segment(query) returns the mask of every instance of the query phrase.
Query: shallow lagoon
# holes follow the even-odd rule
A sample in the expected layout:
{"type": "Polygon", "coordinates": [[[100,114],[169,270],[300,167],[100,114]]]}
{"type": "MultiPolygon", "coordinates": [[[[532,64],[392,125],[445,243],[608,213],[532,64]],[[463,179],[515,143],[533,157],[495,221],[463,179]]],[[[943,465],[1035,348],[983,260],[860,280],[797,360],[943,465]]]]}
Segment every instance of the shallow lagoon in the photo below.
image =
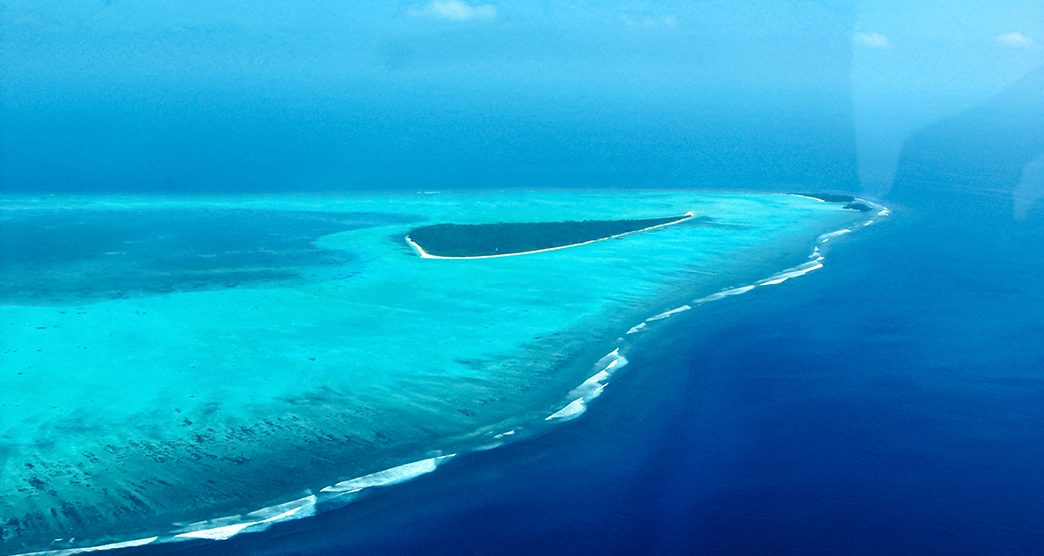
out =
{"type": "MultiPolygon", "coordinates": [[[[173,211],[232,215],[250,211],[265,222],[225,268],[288,271],[251,280],[173,281],[174,292],[142,286],[119,298],[48,295],[46,280],[30,295],[4,299],[0,380],[2,550],[6,552],[215,531],[218,536],[253,518],[206,521],[296,501],[257,516],[305,515],[321,504],[350,497],[361,481],[322,491],[335,483],[419,460],[421,473],[446,456],[531,434],[560,418],[576,417],[626,358],[609,356],[628,332],[652,334],[657,316],[758,283],[769,285],[818,267],[808,256],[824,234],[864,223],[868,215],[806,197],[762,194],[516,192],[496,194],[356,195],[348,197],[7,199],[3,219],[37,219],[60,227],[62,219],[106,212],[114,223],[125,215],[169,215],[173,211]],[[691,222],[564,250],[500,259],[434,260],[418,258],[402,239],[418,223],[482,223],[659,218],[694,211],[691,222]],[[278,258],[256,246],[266,236],[315,236],[312,241],[283,242],[278,258]]],[[[78,258],[70,255],[46,263],[54,273],[107,280],[95,252],[78,258]]],[[[142,258],[120,264],[155,268],[155,252],[141,249],[142,258]]],[[[213,223],[212,237],[223,237],[228,219],[195,219],[213,223]]],[[[199,258],[199,247],[180,250],[183,259],[199,258]]]]}

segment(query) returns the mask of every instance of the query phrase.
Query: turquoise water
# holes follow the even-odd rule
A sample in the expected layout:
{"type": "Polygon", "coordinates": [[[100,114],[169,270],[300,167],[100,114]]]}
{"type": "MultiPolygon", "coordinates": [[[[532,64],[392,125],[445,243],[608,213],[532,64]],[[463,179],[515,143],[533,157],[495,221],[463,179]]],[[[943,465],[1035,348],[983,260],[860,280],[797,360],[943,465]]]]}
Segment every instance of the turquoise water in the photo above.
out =
{"type": "Polygon", "coordinates": [[[0,468],[1,553],[183,535],[220,537],[350,500],[361,489],[430,471],[445,458],[538,432],[558,420],[578,416],[626,360],[625,335],[652,332],[654,323],[690,306],[746,291],[755,284],[773,285],[822,266],[815,249],[837,232],[863,224],[869,216],[837,205],[795,195],[650,192],[635,193],[541,192],[202,198],[64,197],[3,199],[5,279],[12,285],[2,298],[0,380],[0,468]],[[402,237],[420,222],[465,224],[661,218],[693,211],[697,217],[689,222],[569,249],[498,259],[435,260],[418,258],[402,237]],[[55,252],[25,250],[34,228],[76,237],[55,252]]]}

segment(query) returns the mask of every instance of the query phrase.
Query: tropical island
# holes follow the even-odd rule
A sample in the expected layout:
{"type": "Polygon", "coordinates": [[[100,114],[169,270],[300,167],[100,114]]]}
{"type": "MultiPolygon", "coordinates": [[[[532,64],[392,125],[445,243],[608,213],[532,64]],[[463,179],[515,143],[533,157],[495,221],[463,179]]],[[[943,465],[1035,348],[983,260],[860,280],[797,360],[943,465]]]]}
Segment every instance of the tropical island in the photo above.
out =
{"type": "Polygon", "coordinates": [[[642,219],[473,224],[437,224],[415,228],[405,237],[405,241],[423,258],[488,258],[537,253],[578,246],[660,228],[688,221],[695,217],[691,211],[683,215],[667,217],[642,219]]]}

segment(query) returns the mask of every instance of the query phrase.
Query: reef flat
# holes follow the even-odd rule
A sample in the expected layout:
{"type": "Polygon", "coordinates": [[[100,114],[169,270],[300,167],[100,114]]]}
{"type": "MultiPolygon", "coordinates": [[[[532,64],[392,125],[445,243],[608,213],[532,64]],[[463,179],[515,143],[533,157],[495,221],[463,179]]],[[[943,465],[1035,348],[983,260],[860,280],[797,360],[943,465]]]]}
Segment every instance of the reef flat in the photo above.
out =
{"type": "MultiPolygon", "coordinates": [[[[867,214],[796,195],[646,191],[608,193],[517,191],[492,193],[376,194],[316,197],[7,197],[0,205],[0,223],[25,241],[0,243],[3,280],[13,286],[0,301],[0,553],[193,538],[224,538],[349,501],[361,491],[429,472],[453,455],[521,438],[577,416],[626,363],[625,336],[655,334],[656,323],[703,303],[786,281],[822,267],[819,244],[863,224],[867,214]],[[619,235],[616,239],[514,257],[443,260],[419,257],[402,239],[425,225],[487,226],[478,230],[528,230],[528,223],[565,223],[571,234],[546,234],[542,244],[619,235]],[[34,228],[62,247],[51,251],[32,247],[34,228]]],[[[511,248],[538,246],[530,237],[511,248]]]]}

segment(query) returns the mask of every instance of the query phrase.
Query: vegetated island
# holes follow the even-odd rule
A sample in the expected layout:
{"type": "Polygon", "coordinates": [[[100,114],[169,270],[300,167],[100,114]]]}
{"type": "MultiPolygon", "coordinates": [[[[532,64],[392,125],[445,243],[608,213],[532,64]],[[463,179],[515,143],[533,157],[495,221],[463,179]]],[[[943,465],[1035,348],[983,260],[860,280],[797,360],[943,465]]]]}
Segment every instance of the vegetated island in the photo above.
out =
{"type": "Polygon", "coordinates": [[[553,222],[473,224],[438,224],[414,228],[404,239],[422,258],[492,258],[537,253],[577,246],[660,228],[684,222],[694,218],[691,212],[684,215],[649,219],[567,221],[553,222]]]}

